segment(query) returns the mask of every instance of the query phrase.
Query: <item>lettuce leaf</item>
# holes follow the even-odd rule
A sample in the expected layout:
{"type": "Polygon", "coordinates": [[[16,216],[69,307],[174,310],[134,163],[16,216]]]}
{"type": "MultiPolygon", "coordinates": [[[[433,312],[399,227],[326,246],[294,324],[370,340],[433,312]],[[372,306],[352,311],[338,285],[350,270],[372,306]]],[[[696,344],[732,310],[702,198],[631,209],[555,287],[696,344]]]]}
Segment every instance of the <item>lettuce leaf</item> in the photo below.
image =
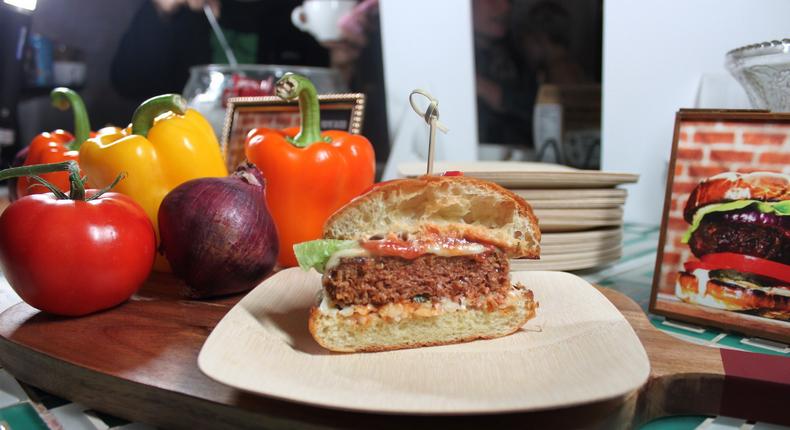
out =
{"type": "Polygon", "coordinates": [[[775,202],[765,202],[754,200],[739,200],[735,201],[708,205],[701,208],[695,213],[691,225],[682,238],[682,242],[687,244],[692,234],[699,226],[705,215],[716,212],[721,212],[734,211],[750,207],[763,213],[775,214],[781,216],[790,216],[790,200],[775,202]]]}
{"type": "Polygon", "coordinates": [[[303,270],[307,271],[313,268],[319,272],[323,273],[327,262],[333,254],[341,250],[351,248],[357,245],[357,241],[351,240],[320,239],[296,244],[293,247],[299,265],[303,270]]]}

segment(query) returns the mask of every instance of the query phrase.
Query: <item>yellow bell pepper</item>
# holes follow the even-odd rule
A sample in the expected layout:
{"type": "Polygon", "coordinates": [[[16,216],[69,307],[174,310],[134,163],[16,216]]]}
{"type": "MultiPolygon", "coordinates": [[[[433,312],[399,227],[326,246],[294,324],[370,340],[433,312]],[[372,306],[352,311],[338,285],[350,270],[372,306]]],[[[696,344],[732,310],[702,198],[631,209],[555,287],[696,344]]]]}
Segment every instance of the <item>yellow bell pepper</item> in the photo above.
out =
{"type": "MultiPolygon", "coordinates": [[[[118,183],[113,190],[127,195],[141,205],[153,223],[159,239],[158,221],[157,217],[160,204],[167,193],[188,180],[205,177],[224,177],[228,174],[219,145],[210,124],[195,110],[187,109],[185,100],[177,94],[168,94],[149,99],[141,104],[133,115],[131,127],[116,133],[103,134],[87,141],[80,147],[80,164],[90,187],[101,188],[110,185],[121,172],[126,172],[126,178],[118,183]]],[[[166,267],[163,260],[157,262],[156,268],[162,269],[166,267]]]]}

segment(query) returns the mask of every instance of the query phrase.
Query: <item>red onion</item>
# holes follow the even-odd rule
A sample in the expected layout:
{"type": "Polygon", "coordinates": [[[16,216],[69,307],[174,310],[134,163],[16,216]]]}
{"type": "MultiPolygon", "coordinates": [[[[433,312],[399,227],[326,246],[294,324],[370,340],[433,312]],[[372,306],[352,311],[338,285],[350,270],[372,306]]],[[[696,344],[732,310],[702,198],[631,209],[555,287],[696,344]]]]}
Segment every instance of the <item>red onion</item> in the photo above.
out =
{"type": "Polygon", "coordinates": [[[188,287],[186,295],[192,298],[202,298],[246,291],[257,285],[274,267],[278,253],[278,240],[275,226],[265,202],[265,181],[260,172],[252,164],[246,163],[227,178],[202,178],[189,181],[172,190],[164,199],[159,210],[158,217],[161,240],[161,248],[172,267],[174,274],[185,281],[188,287]]]}
{"type": "Polygon", "coordinates": [[[737,223],[753,224],[763,226],[770,226],[775,227],[790,228],[790,217],[786,216],[782,216],[775,214],[765,213],[755,210],[743,210],[745,211],[731,212],[727,212],[723,213],[722,218],[729,221],[737,223]]]}

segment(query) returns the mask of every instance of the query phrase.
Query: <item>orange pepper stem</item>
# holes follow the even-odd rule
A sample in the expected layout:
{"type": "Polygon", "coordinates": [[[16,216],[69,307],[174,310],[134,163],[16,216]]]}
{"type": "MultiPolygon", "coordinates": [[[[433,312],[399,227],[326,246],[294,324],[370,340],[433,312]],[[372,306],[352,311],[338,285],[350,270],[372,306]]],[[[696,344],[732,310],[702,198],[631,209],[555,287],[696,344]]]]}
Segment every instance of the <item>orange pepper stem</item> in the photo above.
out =
{"type": "Polygon", "coordinates": [[[176,94],[165,94],[159,96],[153,97],[143,102],[135,111],[132,118],[132,134],[138,135],[146,137],[154,123],[155,118],[164,113],[169,112],[173,112],[179,114],[184,114],[187,108],[186,100],[180,95],[176,94]]]}
{"type": "Polygon", "coordinates": [[[316,89],[309,79],[303,76],[292,73],[286,73],[283,77],[278,80],[275,87],[275,91],[278,96],[285,100],[293,100],[298,98],[299,109],[301,120],[300,130],[296,136],[288,139],[290,143],[298,147],[307,147],[314,143],[321,141],[330,141],[321,136],[320,121],[320,108],[316,89]]]}
{"type": "Polygon", "coordinates": [[[79,95],[74,91],[68,88],[63,87],[59,87],[52,90],[50,94],[52,105],[57,108],[64,111],[71,108],[74,116],[74,131],[75,139],[66,145],[67,149],[76,151],[79,150],[83,142],[89,138],[90,130],[90,124],[87,110],[83,101],[79,95]]]}

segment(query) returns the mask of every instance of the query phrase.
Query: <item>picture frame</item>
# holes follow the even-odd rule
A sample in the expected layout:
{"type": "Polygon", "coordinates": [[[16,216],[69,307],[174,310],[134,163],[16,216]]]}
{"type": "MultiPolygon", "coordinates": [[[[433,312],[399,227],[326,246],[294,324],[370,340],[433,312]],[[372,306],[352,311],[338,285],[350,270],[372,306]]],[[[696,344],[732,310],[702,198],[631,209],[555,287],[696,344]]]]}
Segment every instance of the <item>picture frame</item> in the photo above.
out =
{"type": "MultiPolygon", "coordinates": [[[[298,126],[300,121],[298,105],[298,101],[286,101],[276,96],[257,96],[255,97],[232,97],[228,99],[221,142],[221,146],[228,170],[232,171],[246,159],[244,151],[244,142],[250,130],[261,127],[279,129],[298,126]]],[[[363,126],[366,100],[364,93],[339,93],[318,95],[321,114],[321,130],[344,129],[353,134],[360,134],[363,126]]]]}
{"type": "MultiPolygon", "coordinates": [[[[773,113],[761,110],[727,110],[681,109],[676,116],[659,241],[649,308],[650,312],[672,319],[781,342],[790,343],[790,287],[786,280],[777,282],[776,276],[785,278],[790,272],[782,270],[788,263],[779,250],[754,244],[763,243],[772,237],[770,233],[761,234],[759,229],[771,225],[786,226],[788,221],[770,224],[771,217],[781,217],[777,211],[765,216],[751,215],[767,209],[752,200],[763,200],[754,194],[746,195],[744,183],[760,183],[764,179],[790,180],[790,113],[773,113]],[[743,179],[740,188],[729,188],[723,203],[744,202],[726,205],[720,202],[707,203],[703,193],[713,197],[713,184],[730,184],[739,178],[743,179]],[[700,211],[701,207],[717,205],[709,210],[700,211]],[[760,225],[757,230],[743,225],[760,225]],[[749,204],[737,210],[733,207],[749,204]],[[709,185],[702,189],[703,182],[709,185]]],[[[784,197],[768,202],[772,206],[784,201],[788,193],[785,187],[784,197]]]]}

